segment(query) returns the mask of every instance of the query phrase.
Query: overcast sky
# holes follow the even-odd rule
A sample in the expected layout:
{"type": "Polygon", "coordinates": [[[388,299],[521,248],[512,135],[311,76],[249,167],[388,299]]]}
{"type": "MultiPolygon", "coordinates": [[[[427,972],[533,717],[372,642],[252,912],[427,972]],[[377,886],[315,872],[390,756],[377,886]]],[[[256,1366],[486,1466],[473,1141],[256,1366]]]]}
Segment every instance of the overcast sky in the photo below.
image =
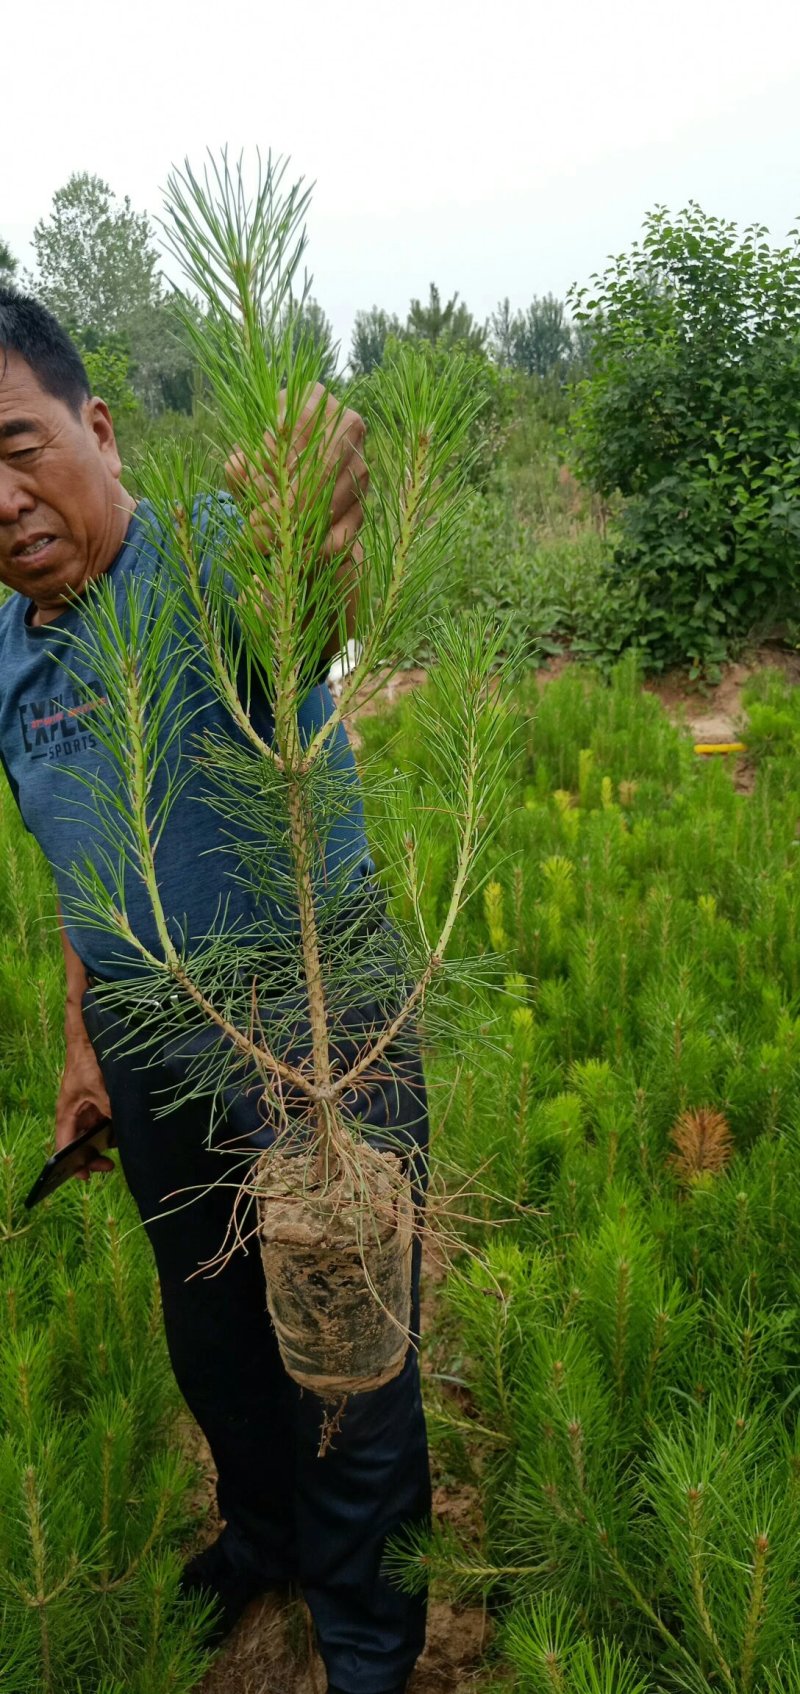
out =
{"type": "Polygon", "coordinates": [[[169,165],[225,142],[291,154],[294,173],[316,181],[309,231],[314,290],[347,348],[355,309],[377,303],[404,315],[410,295],[425,295],[432,278],[447,295],[456,289],[481,320],[506,293],[515,307],[548,290],[561,294],[635,239],[646,210],[661,201],[676,209],[693,197],[706,209],[741,222],[764,221],[779,240],[800,217],[800,4],[792,0],[573,0],[561,5],[545,0],[375,0],[359,3],[177,0],[80,0],[80,6],[42,0],[38,6],[9,5],[2,21],[4,159],[0,168],[0,232],[26,261],[33,226],[72,171],[97,172],[138,207],[157,214],[169,165]]]}

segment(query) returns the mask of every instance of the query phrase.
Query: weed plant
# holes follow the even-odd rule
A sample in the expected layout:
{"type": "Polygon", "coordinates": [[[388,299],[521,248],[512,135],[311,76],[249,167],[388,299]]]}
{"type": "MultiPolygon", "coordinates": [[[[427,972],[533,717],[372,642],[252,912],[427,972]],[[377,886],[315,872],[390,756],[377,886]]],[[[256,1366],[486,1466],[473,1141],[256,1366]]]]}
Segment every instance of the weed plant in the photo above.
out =
{"type": "MultiPolygon", "coordinates": [[[[470,1200],[472,1251],[449,1276],[432,1407],[448,1465],[480,1487],[485,1527],[482,1541],[463,1545],[440,1528],[429,1542],[395,1551],[395,1569],[411,1584],[426,1570],[453,1596],[489,1595],[504,1620],[498,1637],[520,1687],[535,1693],[679,1689],[754,1694],[800,1690],[797,1632],[800,1567],[800,884],[797,829],[800,775],[795,757],[762,760],[753,796],[736,793],[727,766],[700,761],[625,660],[608,685],[574,668],[541,692],[532,678],[520,697],[516,772],[520,805],[510,805],[497,844],[496,872],[467,918],[461,944],[494,964],[494,985],[463,1000],[462,1018],[475,1037],[466,1066],[443,1043],[428,1059],[440,1149],[461,1170],[483,1173],[470,1200]],[[440,1386],[453,1376],[470,1390],[455,1401],[440,1386]]],[[[400,762],[417,757],[420,808],[426,797],[425,748],[410,746],[405,712],[363,725],[369,751],[400,762]]]]}
{"type": "Polygon", "coordinates": [[[779,667],[768,667],[756,673],[749,681],[743,693],[743,704],[747,712],[747,748],[749,756],[759,763],[768,758],[780,766],[788,778],[795,767],[800,746],[800,697],[785,673],[779,667]]]}
{"type": "Polygon", "coordinates": [[[581,652],[585,645],[605,652],[606,607],[604,589],[609,549],[601,535],[589,526],[571,523],[564,511],[564,521],[551,529],[538,525],[508,474],[500,470],[490,491],[471,493],[459,538],[450,593],[458,605],[483,611],[506,621],[510,637],[521,644],[529,661],[538,662],[568,645],[581,652]]]}
{"type": "Polygon", "coordinates": [[[64,989],[50,878],[3,785],[0,795],[0,918],[4,942],[0,962],[0,1656],[2,1694],[182,1694],[194,1686],[206,1660],[199,1648],[201,1613],[185,1606],[176,1617],[179,1547],[191,1515],[193,1474],[178,1438],[179,1397],[169,1370],[152,1258],[120,1176],[68,1185],[28,1215],[22,1200],[51,1149],[55,1096],[61,1062],[64,989]]]}
{"type": "Polygon", "coordinates": [[[540,395],[525,382],[513,389],[514,407],[507,434],[489,477],[471,489],[453,556],[452,571],[447,585],[448,605],[479,610],[504,620],[511,638],[533,664],[565,648],[610,670],[623,651],[636,646],[645,604],[639,582],[622,578],[612,569],[619,502],[603,503],[580,487],[564,462],[569,450],[566,430],[567,412],[558,421],[543,409],[540,395]]]}

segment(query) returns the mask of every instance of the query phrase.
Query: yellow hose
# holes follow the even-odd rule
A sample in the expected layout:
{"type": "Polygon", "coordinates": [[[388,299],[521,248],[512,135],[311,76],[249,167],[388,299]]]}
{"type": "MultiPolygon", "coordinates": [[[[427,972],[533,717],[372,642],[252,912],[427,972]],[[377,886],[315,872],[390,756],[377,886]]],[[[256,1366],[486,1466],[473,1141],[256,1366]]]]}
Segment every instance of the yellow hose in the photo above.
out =
{"type": "Polygon", "coordinates": [[[746,752],[746,745],[742,742],[736,742],[720,743],[703,743],[695,744],[694,749],[695,754],[702,755],[711,755],[718,754],[725,755],[746,752]]]}

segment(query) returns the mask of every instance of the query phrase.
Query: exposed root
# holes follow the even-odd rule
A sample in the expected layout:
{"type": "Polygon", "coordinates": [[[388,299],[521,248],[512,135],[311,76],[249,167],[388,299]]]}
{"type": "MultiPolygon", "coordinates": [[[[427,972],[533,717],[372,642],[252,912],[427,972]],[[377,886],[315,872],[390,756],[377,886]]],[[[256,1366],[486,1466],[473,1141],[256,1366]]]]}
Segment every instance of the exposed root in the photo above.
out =
{"type": "Polygon", "coordinates": [[[333,1411],[324,1410],[317,1457],[323,1459],[331,1448],[335,1436],[340,1432],[342,1419],[349,1397],[345,1394],[333,1411]]]}

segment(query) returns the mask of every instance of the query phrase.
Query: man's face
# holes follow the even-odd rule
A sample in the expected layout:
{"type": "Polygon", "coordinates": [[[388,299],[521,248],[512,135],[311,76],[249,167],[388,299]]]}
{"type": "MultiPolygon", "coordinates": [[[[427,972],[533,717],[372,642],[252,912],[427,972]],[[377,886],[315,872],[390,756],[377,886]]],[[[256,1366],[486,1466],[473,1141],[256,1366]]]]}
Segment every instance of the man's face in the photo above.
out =
{"type": "Polygon", "coordinates": [[[79,415],[42,389],[33,371],[19,355],[9,351],[4,370],[0,352],[0,581],[35,602],[42,623],[58,616],[70,599],[109,567],[123,542],[133,503],[120,484],[121,467],[108,408],[99,399],[86,400],[79,415]]]}

